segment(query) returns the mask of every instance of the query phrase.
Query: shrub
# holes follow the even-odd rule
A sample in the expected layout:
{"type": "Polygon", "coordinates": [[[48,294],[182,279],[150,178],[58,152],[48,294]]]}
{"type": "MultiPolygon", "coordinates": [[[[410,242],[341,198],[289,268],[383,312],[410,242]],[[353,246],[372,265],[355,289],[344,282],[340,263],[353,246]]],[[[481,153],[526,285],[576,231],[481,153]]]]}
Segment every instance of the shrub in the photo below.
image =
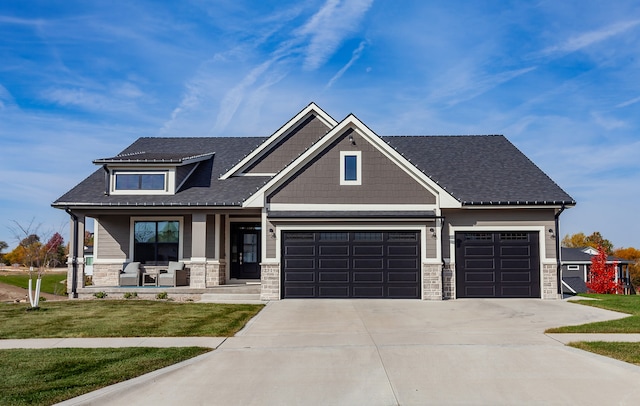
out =
{"type": "Polygon", "coordinates": [[[130,299],[137,298],[138,296],[137,292],[127,292],[123,294],[124,299],[130,299]]]}
{"type": "Polygon", "coordinates": [[[156,299],[160,300],[164,300],[168,299],[168,293],[166,292],[161,292],[156,295],[156,299]]]}
{"type": "Polygon", "coordinates": [[[94,297],[98,299],[103,299],[107,297],[109,295],[106,292],[102,291],[101,291],[93,294],[94,297]]]}

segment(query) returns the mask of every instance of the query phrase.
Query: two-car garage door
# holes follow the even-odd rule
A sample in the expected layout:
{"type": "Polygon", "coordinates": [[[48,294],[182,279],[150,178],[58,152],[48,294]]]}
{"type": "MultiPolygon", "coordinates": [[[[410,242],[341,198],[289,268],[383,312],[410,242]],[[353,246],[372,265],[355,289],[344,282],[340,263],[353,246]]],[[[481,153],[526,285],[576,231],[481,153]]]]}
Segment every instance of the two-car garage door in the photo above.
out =
{"type": "Polygon", "coordinates": [[[416,231],[287,231],[282,234],[282,257],[283,261],[282,278],[283,298],[420,298],[420,233],[416,231]]]}

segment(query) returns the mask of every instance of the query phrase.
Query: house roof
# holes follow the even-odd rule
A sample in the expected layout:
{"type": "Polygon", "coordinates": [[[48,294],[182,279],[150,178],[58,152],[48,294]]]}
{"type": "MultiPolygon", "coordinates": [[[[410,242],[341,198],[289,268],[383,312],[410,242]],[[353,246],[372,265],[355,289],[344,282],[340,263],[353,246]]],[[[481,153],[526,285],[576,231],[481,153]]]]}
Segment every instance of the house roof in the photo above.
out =
{"type": "MultiPolygon", "coordinates": [[[[590,264],[593,257],[594,256],[585,251],[588,247],[577,248],[573,248],[561,247],[561,257],[562,263],[572,263],[576,264],[581,263],[590,264]]],[[[611,256],[607,256],[607,262],[609,263],[618,262],[616,263],[627,264],[631,263],[633,262],[624,259],[611,256]]]]}
{"type": "MultiPolygon", "coordinates": [[[[572,205],[576,202],[503,136],[388,136],[380,138],[438,185],[464,205],[572,205]]],[[[53,203],[53,207],[83,206],[239,206],[270,180],[272,176],[233,176],[226,178],[220,178],[263,144],[267,137],[233,137],[165,138],[145,137],[137,140],[115,157],[96,159],[95,164],[182,164],[198,162],[198,166],[175,195],[106,195],[104,173],[101,168],[53,203]]]]}
{"type": "Polygon", "coordinates": [[[575,205],[575,201],[509,141],[503,135],[490,135],[486,136],[394,136],[380,137],[464,205],[575,205]]]}

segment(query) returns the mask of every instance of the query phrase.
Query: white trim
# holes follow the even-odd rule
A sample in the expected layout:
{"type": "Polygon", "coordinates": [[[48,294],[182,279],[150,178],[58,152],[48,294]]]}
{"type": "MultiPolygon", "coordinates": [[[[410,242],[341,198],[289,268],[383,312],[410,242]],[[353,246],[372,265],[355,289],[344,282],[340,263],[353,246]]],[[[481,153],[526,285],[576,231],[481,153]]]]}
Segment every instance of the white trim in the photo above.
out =
{"type": "MultiPolygon", "coordinates": [[[[330,128],[333,128],[337,123],[334,119],[321,109],[315,103],[311,103],[286,123],[258,147],[228,171],[219,178],[223,180],[236,175],[248,166],[257,158],[263,155],[270,150],[270,145],[275,145],[280,138],[294,129],[298,124],[311,115],[314,115],[330,128]]],[[[264,174],[256,174],[256,176],[264,176],[264,174]]]]}
{"type": "Polygon", "coordinates": [[[572,288],[563,280],[562,283],[562,285],[568,289],[573,293],[576,294],[577,292],[572,288]]]}
{"type": "Polygon", "coordinates": [[[569,264],[571,265],[567,265],[567,271],[579,271],[580,269],[580,265],[578,264],[569,264]]]}
{"type": "Polygon", "coordinates": [[[181,261],[186,260],[183,257],[183,253],[184,235],[184,217],[168,216],[130,216],[130,227],[129,250],[129,256],[128,260],[132,261],[134,257],[135,236],[134,235],[134,225],[136,221],[179,221],[179,230],[178,253],[178,260],[181,261]]]}
{"type": "Polygon", "coordinates": [[[358,120],[354,115],[350,114],[330,131],[320,140],[314,144],[288,166],[280,172],[251,196],[244,201],[243,207],[264,207],[265,194],[281,184],[294,174],[296,170],[309,162],[331,143],[346,131],[352,129],[375,147],[425,188],[435,194],[438,208],[461,208],[462,204],[440,186],[423,173],[358,120]]]}
{"type": "Polygon", "coordinates": [[[362,156],[361,151],[340,151],[340,180],[339,178],[340,185],[362,185],[362,156]],[[356,180],[349,180],[345,179],[346,173],[345,158],[348,156],[356,156],[356,180]]]}
{"type": "MultiPolygon", "coordinates": [[[[228,284],[231,278],[230,276],[231,272],[232,261],[231,256],[231,223],[261,223],[261,217],[247,217],[233,218],[233,222],[228,214],[225,217],[225,254],[226,268],[225,283],[228,284]]],[[[260,230],[262,235],[264,232],[264,230],[260,230]]],[[[265,255],[261,251],[261,256],[265,255]]],[[[262,261],[258,261],[258,265],[259,263],[262,261]]],[[[263,238],[263,235],[260,237],[263,238]]]]}
{"type": "Polygon", "coordinates": [[[433,211],[437,214],[437,206],[433,204],[427,204],[423,205],[415,204],[302,204],[280,203],[273,203],[268,206],[270,211],[433,211]]]}

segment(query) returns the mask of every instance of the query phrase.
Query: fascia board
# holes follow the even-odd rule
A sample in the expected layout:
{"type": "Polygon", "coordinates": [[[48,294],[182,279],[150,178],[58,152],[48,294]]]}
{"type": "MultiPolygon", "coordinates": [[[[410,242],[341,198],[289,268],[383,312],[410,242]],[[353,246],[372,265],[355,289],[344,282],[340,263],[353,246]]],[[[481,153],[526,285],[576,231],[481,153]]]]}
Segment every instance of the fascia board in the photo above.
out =
{"type": "Polygon", "coordinates": [[[440,208],[458,208],[462,207],[461,203],[419,170],[405,158],[399,154],[364,124],[354,115],[350,114],[323,137],[320,141],[315,144],[250,197],[243,203],[243,207],[263,207],[265,193],[285,180],[298,168],[310,161],[320,151],[346,130],[350,128],[356,131],[411,176],[433,192],[438,196],[440,208]]]}
{"type": "Polygon", "coordinates": [[[285,135],[308,116],[313,113],[331,128],[338,124],[335,120],[324,111],[312,102],[295,116],[281,127],[259,146],[228,171],[219,178],[222,180],[227,179],[235,174],[263,153],[267,151],[270,146],[278,141],[281,136],[285,135]]]}

